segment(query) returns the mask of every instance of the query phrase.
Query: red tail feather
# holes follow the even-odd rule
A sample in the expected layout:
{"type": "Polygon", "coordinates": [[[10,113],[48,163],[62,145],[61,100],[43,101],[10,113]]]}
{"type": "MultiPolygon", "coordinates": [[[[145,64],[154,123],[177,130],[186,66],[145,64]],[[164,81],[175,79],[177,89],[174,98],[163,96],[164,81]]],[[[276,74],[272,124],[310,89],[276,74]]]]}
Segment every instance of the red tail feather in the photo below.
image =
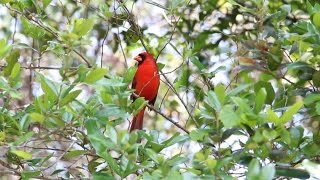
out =
{"type": "Polygon", "coordinates": [[[143,126],[143,121],[145,109],[147,107],[145,107],[135,116],[134,117],[131,123],[130,132],[131,132],[136,129],[141,130],[142,130],[143,126]]]}

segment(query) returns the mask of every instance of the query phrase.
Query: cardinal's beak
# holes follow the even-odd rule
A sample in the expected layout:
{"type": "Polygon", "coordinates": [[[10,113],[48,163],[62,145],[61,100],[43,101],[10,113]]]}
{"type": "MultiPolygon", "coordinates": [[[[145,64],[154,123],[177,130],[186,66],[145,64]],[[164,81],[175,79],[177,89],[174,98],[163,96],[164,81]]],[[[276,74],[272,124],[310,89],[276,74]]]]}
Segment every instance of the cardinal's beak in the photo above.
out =
{"type": "Polygon", "coordinates": [[[142,61],[142,57],[138,55],[139,56],[134,57],[134,61],[135,60],[139,62],[142,61]]]}

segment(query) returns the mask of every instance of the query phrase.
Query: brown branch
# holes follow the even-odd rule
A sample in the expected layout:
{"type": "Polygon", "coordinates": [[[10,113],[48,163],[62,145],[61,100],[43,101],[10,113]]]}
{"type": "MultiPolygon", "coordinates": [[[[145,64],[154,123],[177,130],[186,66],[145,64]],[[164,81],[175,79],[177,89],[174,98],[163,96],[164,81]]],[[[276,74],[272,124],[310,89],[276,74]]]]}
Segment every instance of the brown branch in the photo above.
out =
{"type": "Polygon", "coordinates": [[[169,121],[177,127],[179,128],[188,134],[190,133],[188,130],[183,127],[177,122],[171,119],[164,114],[158,110],[154,108],[155,107],[149,104],[147,104],[147,108],[148,107],[153,110],[157,113],[159,114],[167,120],[169,121]]]}
{"type": "Polygon", "coordinates": [[[171,88],[168,88],[165,94],[162,99],[160,104],[159,109],[161,109],[161,107],[164,102],[164,100],[168,93],[170,89],[171,88]]]}
{"type": "Polygon", "coordinates": [[[165,79],[169,88],[171,89],[178,98],[182,104],[185,108],[189,116],[193,121],[195,124],[198,129],[199,127],[199,125],[192,115],[188,108],[186,104],[183,100],[182,98],[176,90],[173,85],[169,80],[166,75],[165,76],[161,70],[160,71],[163,75],[163,76],[165,79]]]}
{"type": "Polygon", "coordinates": [[[0,165],[2,165],[2,166],[7,168],[11,170],[10,171],[14,172],[12,173],[18,176],[21,176],[21,174],[18,170],[18,169],[12,167],[7,163],[3,161],[0,159],[0,165]]]}
{"type": "MultiPolygon", "coordinates": [[[[42,147],[36,147],[26,146],[22,146],[20,147],[26,148],[40,150],[47,150],[54,151],[65,152],[65,150],[56,148],[42,147]]],[[[92,153],[85,153],[82,155],[85,155],[95,157],[101,157],[97,155],[92,153]]],[[[67,153],[72,151],[70,150],[66,151],[67,153]]]]}
{"type": "MultiPolygon", "coordinates": [[[[154,111],[160,115],[173,124],[177,127],[184,131],[185,133],[189,134],[190,132],[179,124],[179,123],[166,116],[164,113],[160,112],[160,110],[157,110],[154,106],[147,103],[147,105],[146,106],[154,111]]],[[[134,96],[138,98],[139,96],[137,94],[133,93],[134,96]]]]}

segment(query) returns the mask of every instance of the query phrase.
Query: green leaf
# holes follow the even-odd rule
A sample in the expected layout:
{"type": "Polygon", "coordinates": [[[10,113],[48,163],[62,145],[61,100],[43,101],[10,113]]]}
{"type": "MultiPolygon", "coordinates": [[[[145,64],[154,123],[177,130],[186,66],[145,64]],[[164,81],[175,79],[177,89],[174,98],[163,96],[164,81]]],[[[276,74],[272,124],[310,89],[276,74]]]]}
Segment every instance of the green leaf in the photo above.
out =
{"type": "Polygon", "coordinates": [[[165,66],[165,64],[161,63],[157,63],[158,70],[161,71],[165,66]]]}
{"type": "Polygon", "coordinates": [[[9,77],[10,79],[14,80],[19,76],[21,71],[20,66],[20,64],[19,63],[15,63],[14,67],[12,69],[11,73],[9,77]]]}
{"type": "Polygon", "coordinates": [[[268,106],[266,110],[267,112],[267,120],[270,122],[276,123],[280,121],[280,119],[276,113],[272,110],[270,106],[269,107],[268,106]]]}
{"type": "MultiPolygon", "coordinates": [[[[105,105],[98,113],[97,116],[100,120],[101,121],[105,121],[109,119],[112,120],[124,120],[120,122],[122,123],[125,119],[129,118],[128,117],[128,113],[123,109],[119,109],[121,108],[117,105],[115,104],[107,104],[109,105],[105,105]]],[[[117,122],[112,122],[115,123],[117,122]]]]}
{"type": "Polygon", "coordinates": [[[63,157],[67,159],[71,159],[82,155],[86,153],[86,151],[84,150],[71,150],[71,151],[66,153],[63,157]]]}
{"type": "Polygon", "coordinates": [[[145,150],[147,155],[148,155],[148,157],[152,159],[155,163],[160,164],[160,162],[158,158],[158,154],[151,149],[150,148],[146,148],[145,150]]]}
{"type": "Polygon", "coordinates": [[[238,114],[234,111],[234,107],[231,105],[227,105],[223,107],[219,115],[219,117],[226,128],[228,128],[235,127],[240,125],[241,120],[238,114]]]}
{"type": "Polygon", "coordinates": [[[216,85],[214,91],[217,96],[219,100],[222,105],[224,104],[226,94],[225,93],[225,86],[223,84],[219,83],[220,84],[216,85]]]}
{"type": "Polygon", "coordinates": [[[148,101],[145,101],[144,97],[140,97],[138,98],[129,106],[134,110],[133,115],[134,115],[138,114],[140,111],[141,110],[146,106],[147,102],[148,101]]]}
{"type": "Polygon", "coordinates": [[[174,156],[170,159],[166,161],[167,164],[172,167],[175,166],[179,165],[180,164],[184,163],[188,161],[188,158],[186,157],[182,157],[182,154],[178,154],[174,156]]]}
{"type": "Polygon", "coordinates": [[[106,126],[105,133],[107,136],[108,137],[111,139],[113,143],[117,144],[117,140],[118,136],[116,135],[118,135],[114,127],[108,124],[106,126]]]}
{"type": "Polygon", "coordinates": [[[110,7],[106,4],[101,4],[103,5],[99,5],[99,8],[103,15],[108,18],[112,17],[113,13],[110,11],[110,7]]]}
{"type": "Polygon", "coordinates": [[[233,89],[227,93],[227,97],[229,97],[229,98],[233,96],[237,96],[238,94],[251,86],[251,84],[244,84],[240,85],[233,89]]]}
{"type": "Polygon", "coordinates": [[[189,135],[191,139],[191,140],[196,141],[204,141],[204,140],[208,135],[208,133],[209,135],[208,130],[204,129],[196,129],[192,131],[191,131],[189,135]]]}
{"type": "Polygon", "coordinates": [[[238,97],[231,97],[231,100],[235,103],[241,112],[245,113],[252,112],[251,106],[250,108],[248,101],[247,103],[246,99],[238,97]]]}
{"type": "Polygon", "coordinates": [[[85,35],[93,28],[94,24],[94,20],[92,19],[85,19],[81,18],[76,20],[75,21],[73,29],[73,31],[71,31],[79,36],[83,36],[85,35]]]}
{"type": "Polygon", "coordinates": [[[312,93],[314,94],[308,94],[304,99],[304,104],[307,105],[311,105],[312,103],[320,101],[320,94],[312,93]]]}
{"type": "MultiPolygon", "coordinates": [[[[17,51],[13,51],[6,60],[7,64],[5,68],[4,69],[4,75],[7,77],[11,75],[12,70],[17,62],[18,62],[19,54],[19,52],[17,51]]],[[[1,58],[1,52],[0,53],[0,60],[1,58]]],[[[0,41],[0,46],[1,46],[1,39],[0,41]]],[[[1,47],[0,47],[0,51],[1,51],[1,47]]]]}
{"type": "Polygon", "coordinates": [[[98,68],[94,69],[95,70],[89,72],[89,73],[86,77],[84,81],[85,82],[90,84],[95,82],[99,80],[104,77],[104,75],[108,72],[107,69],[101,68],[98,68]]]}
{"type": "Polygon", "coordinates": [[[60,107],[62,107],[71,102],[75,100],[82,91],[83,90],[74,90],[76,91],[71,92],[64,97],[61,101],[60,103],[60,107]]]}
{"type": "Polygon", "coordinates": [[[107,151],[109,149],[115,149],[116,147],[116,145],[109,139],[104,136],[101,132],[97,125],[97,121],[90,119],[92,120],[88,120],[85,124],[85,126],[87,130],[88,136],[89,141],[90,139],[91,144],[94,148],[99,156],[106,160],[106,161],[113,171],[119,175],[123,174],[122,173],[118,164],[107,151]]]}
{"type": "Polygon", "coordinates": [[[320,26],[320,12],[316,12],[318,13],[313,14],[312,19],[312,23],[319,28],[320,26]]]}
{"type": "Polygon", "coordinates": [[[0,132],[0,142],[3,142],[4,141],[6,137],[6,133],[1,131],[0,132]]]}
{"type": "Polygon", "coordinates": [[[40,177],[41,171],[23,171],[21,174],[22,179],[25,180],[38,177],[39,175],[40,177]]]}
{"type": "Polygon", "coordinates": [[[50,4],[52,0],[44,0],[42,1],[43,3],[43,10],[47,8],[46,7],[50,4]]]}
{"type": "Polygon", "coordinates": [[[112,175],[105,173],[99,172],[95,172],[92,174],[93,180],[115,180],[115,179],[112,175]]]}
{"type": "Polygon", "coordinates": [[[191,71],[190,70],[187,66],[183,66],[182,71],[182,73],[180,73],[180,77],[179,78],[174,84],[176,88],[185,88],[189,86],[189,79],[191,71]]]}
{"type": "Polygon", "coordinates": [[[298,127],[294,127],[290,128],[290,135],[291,141],[290,143],[291,147],[297,147],[299,146],[304,133],[304,128],[300,127],[302,126],[296,126],[298,127]]]}
{"type": "Polygon", "coordinates": [[[121,168],[124,170],[123,177],[127,177],[129,175],[134,173],[142,167],[137,165],[131,161],[130,161],[125,157],[127,156],[122,156],[121,159],[121,168]]]}
{"type": "Polygon", "coordinates": [[[18,136],[20,137],[16,139],[12,144],[13,146],[17,146],[20,145],[25,142],[29,140],[33,137],[34,133],[35,132],[31,131],[27,133],[22,136],[18,136]]]}
{"type": "Polygon", "coordinates": [[[46,117],[41,114],[34,112],[32,113],[30,113],[29,116],[32,121],[33,122],[37,122],[41,124],[44,122],[45,118],[46,117]]]}
{"type": "Polygon", "coordinates": [[[129,68],[126,73],[124,77],[124,81],[122,81],[128,83],[132,82],[132,81],[137,70],[137,67],[135,66],[133,66],[129,68]]]}
{"type": "Polygon", "coordinates": [[[255,112],[258,113],[261,111],[266,99],[267,95],[266,89],[265,88],[261,88],[256,95],[255,102],[255,112]]]}
{"type": "Polygon", "coordinates": [[[97,121],[93,120],[88,120],[86,123],[86,128],[88,132],[88,137],[96,151],[99,153],[105,152],[107,149],[112,148],[110,149],[116,148],[116,146],[111,140],[106,138],[101,132],[97,125],[97,121]]]}
{"type": "Polygon", "coordinates": [[[272,165],[269,165],[262,167],[260,175],[260,178],[264,180],[272,180],[274,178],[275,174],[275,167],[272,165]]]}
{"type": "Polygon", "coordinates": [[[24,17],[21,17],[22,29],[25,34],[35,39],[42,40],[46,34],[46,32],[42,29],[30,22],[29,21],[29,20],[24,17]]]}
{"type": "Polygon", "coordinates": [[[208,94],[207,98],[206,96],[206,101],[208,105],[209,105],[214,109],[217,111],[220,111],[221,107],[221,102],[220,102],[218,97],[214,91],[209,91],[208,94]]]}
{"type": "Polygon", "coordinates": [[[168,147],[177,143],[181,143],[184,142],[189,139],[189,137],[185,135],[182,135],[181,137],[180,133],[175,133],[174,135],[165,141],[160,144],[164,144],[167,148],[168,147]]]}
{"type": "Polygon", "coordinates": [[[294,70],[306,68],[311,68],[311,65],[305,62],[301,61],[296,61],[298,62],[294,62],[287,65],[287,69],[290,70],[294,70]]]}
{"type": "Polygon", "coordinates": [[[57,100],[58,95],[57,91],[56,86],[52,81],[44,77],[42,74],[38,73],[37,72],[37,77],[41,78],[40,79],[40,81],[41,87],[45,94],[51,102],[55,102],[53,101],[57,100]]]}
{"type": "Polygon", "coordinates": [[[316,105],[316,111],[319,116],[320,113],[320,102],[317,102],[316,105]]]}
{"type": "MultiPolygon", "coordinates": [[[[4,39],[0,39],[0,60],[4,58],[9,53],[12,48],[12,46],[8,44],[6,40],[4,39]]],[[[13,65],[15,63],[14,61],[13,65]]],[[[16,51],[15,52],[16,54],[16,51]]]]}
{"type": "Polygon", "coordinates": [[[26,160],[31,160],[32,159],[32,155],[29,153],[24,151],[18,150],[13,150],[15,151],[10,151],[13,153],[17,155],[17,156],[26,160]]]}
{"type": "Polygon", "coordinates": [[[264,88],[267,94],[266,95],[265,103],[268,104],[272,105],[273,102],[275,98],[275,92],[273,88],[273,87],[270,82],[260,81],[254,84],[254,90],[257,95],[261,89],[264,88]]]}
{"type": "Polygon", "coordinates": [[[281,64],[283,57],[283,53],[281,49],[281,43],[278,41],[276,41],[270,48],[269,46],[268,58],[267,62],[268,68],[272,71],[277,70],[281,64]]]}
{"type": "Polygon", "coordinates": [[[201,72],[204,68],[205,70],[205,66],[199,61],[198,57],[194,56],[191,57],[191,61],[200,71],[201,72]]]}
{"type": "Polygon", "coordinates": [[[252,180],[259,179],[260,175],[259,177],[260,173],[260,164],[258,160],[256,159],[252,159],[250,163],[249,162],[248,171],[246,174],[248,180],[252,180]]]}
{"type": "MultiPolygon", "coordinates": [[[[0,4],[5,4],[10,2],[14,0],[0,0],[0,4]]],[[[0,59],[1,59],[1,58],[0,57],[0,59]]]]}
{"type": "Polygon", "coordinates": [[[308,13],[311,14],[313,13],[313,7],[311,3],[307,0],[306,3],[308,13]]]}
{"type": "Polygon", "coordinates": [[[294,105],[293,105],[289,107],[287,111],[280,117],[280,120],[278,124],[284,124],[291,120],[293,117],[293,115],[297,113],[303,105],[303,102],[301,101],[296,102],[294,105]]]}
{"type": "MultiPolygon", "coordinates": [[[[166,178],[166,179],[170,180],[168,179],[180,180],[184,180],[184,179],[179,171],[180,170],[172,169],[171,169],[168,174],[166,178]]],[[[186,177],[185,179],[187,179],[186,177]]]]}

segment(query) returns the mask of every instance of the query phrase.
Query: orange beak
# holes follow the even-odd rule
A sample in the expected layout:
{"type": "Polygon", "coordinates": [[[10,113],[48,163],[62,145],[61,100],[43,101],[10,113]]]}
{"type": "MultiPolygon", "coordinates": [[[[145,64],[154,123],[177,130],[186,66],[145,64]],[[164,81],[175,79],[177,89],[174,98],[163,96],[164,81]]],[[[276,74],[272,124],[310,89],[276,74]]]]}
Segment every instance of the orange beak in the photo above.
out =
{"type": "Polygon", "coordinates": [[[135,60],[139,62],[142,61],[142,57],[138,55],[139,56],[134,57],[134,61],[135,60]]]}

